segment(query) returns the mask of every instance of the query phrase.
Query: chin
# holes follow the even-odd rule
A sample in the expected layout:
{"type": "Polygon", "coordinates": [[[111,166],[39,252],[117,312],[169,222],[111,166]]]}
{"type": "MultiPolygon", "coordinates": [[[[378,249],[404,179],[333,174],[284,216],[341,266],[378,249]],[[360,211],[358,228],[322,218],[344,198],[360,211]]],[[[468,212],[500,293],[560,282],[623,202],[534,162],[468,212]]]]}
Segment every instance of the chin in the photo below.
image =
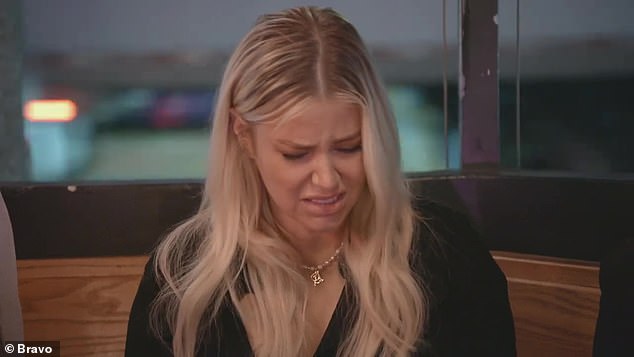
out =
{"type": "Polygon", "coordinates": [[[305,227],[314,232],[323,233],[330,233],[335,232],[341,229],[345,221],[345,217],[317,217],[319,218],[314,218],[309,221],[305,223],[305,227]]]}

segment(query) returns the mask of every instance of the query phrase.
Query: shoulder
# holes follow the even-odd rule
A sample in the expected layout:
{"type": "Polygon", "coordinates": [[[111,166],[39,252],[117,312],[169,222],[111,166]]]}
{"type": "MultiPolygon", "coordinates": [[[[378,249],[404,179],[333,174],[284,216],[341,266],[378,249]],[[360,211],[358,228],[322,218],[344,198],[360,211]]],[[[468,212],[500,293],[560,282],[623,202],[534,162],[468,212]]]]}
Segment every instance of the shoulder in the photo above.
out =
{"type": "Polygon", "coordinates": [[[439,298],[449,293],[470,288],[474,282],[485,278],[506,284],[505,277],[495,262],[481,234],[475,227],[467,215],[440,204],[428,201],[417,201],[413,207],[417,216],[412,247],[412,264],[416,273],[420,275],[424,281],[431,283],[432,294],[439,298]]]}
{"type": "MultiPolygon", "coordinates": [[[[140,281],[132,306],[128,322],[125,356],[172,356],[171,347],[173,339],[172,332],[168,326],[165,301],[156,306],[157,298],[163,294],[162,288],[168,288],[162,273],[156,269],[156,250],[149,258],[140,281]],[[154,308],[159,310],[154,312],[154,308]],[[154,329],[150,328],[154,324],[154,329]]],[[[235,347],[227,348],[235,341],[244,343],[243,335],[237,314],[227,294],[222,301],[222,305],[216,316],[209,315],[207,321],[200,330],[197,341],[199,349],[195,356],[217,355],[223,349],[236,351],[235,347]]],[[[179,266],[174,269],[181,269],[179,266]]]]}
{"type": "Polygon", "coordinates": [[[483,268],[493,269],[497,267],[482,236],[469,219],[467,215],[440,204],[429,201],[418,200],[414,205],[414,210],[417,217],[415,227],[412,247],[413,265],[417,273],[429,277],[444,278],[448,284],[449,280],[453,283],[466,282],[457,279],[466,278],[472,273],[476,273],[483,268]]]}
{"type": "Polygon", "coordinates": [[[428,298],[428,324],[425,335],[425,339],[436,355],[468,355],[511,356],[515,355],[515,341],[513,320],[509,302],[506,278],[492,257],[486,244],[466,215],[441,205],[430,202],[421,201],[413,205],[419,218],[416,225],[412,253],[412,265],[415,272],[421,279],[428,298]]]}
{"type": "Polygon", "coordinates": [[[165,334],[162,339],[155,335],[150,326],[152,305],[154,301],[160,292],[160,283],[154,268],[154,255],[152,255],[147,262],[136,293],[131,309],[128,322],[127,335],[125,350],[125,356],[144,355],[166,356],[170,355],[168,334],[165,334]]]}

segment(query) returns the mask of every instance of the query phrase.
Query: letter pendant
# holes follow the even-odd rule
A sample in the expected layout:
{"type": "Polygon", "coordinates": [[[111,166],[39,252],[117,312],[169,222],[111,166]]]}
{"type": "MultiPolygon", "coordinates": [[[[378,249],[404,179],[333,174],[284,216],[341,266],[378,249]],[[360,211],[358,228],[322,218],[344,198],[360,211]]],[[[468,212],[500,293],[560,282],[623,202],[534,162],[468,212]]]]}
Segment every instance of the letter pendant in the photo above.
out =
{"type": "Polygon", "coordinates": [[[323,282],[325,280],[320,276],[320,272],[319,270],[315,270],[310,276],[315,287],[316,286],[317,286],[323,282]]]}

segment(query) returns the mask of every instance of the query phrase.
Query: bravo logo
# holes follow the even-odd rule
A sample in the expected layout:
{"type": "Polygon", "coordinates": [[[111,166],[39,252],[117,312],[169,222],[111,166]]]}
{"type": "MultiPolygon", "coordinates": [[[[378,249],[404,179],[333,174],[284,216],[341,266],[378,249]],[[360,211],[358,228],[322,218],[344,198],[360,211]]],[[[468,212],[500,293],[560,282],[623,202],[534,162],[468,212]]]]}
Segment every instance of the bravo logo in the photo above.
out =
{"type": "Polygon", "coordinates": [[[53,352],[53,348],[48,346],[44,347],[45,346],[39,346],[35,347],[31,346],[27,346],[23,344],[18,344],[17,347],[17,351],[18,353],[29,354],[52,354],[53,352]]]}

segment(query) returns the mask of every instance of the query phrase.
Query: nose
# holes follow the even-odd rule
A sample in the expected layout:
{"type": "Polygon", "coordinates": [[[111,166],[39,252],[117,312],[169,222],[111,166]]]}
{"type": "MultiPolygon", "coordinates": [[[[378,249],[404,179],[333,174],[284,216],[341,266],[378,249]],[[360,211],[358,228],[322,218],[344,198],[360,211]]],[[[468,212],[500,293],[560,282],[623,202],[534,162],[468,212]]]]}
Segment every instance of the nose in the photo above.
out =
{"type": "Polygon", "coordinates": [[[316,161],[312,175],[312,183],[320,188],[324,191],[330,192],[336,190],[340,182],[340,175],[331,159],[327,155],[323,155],[316,160],[316,161]]]}

